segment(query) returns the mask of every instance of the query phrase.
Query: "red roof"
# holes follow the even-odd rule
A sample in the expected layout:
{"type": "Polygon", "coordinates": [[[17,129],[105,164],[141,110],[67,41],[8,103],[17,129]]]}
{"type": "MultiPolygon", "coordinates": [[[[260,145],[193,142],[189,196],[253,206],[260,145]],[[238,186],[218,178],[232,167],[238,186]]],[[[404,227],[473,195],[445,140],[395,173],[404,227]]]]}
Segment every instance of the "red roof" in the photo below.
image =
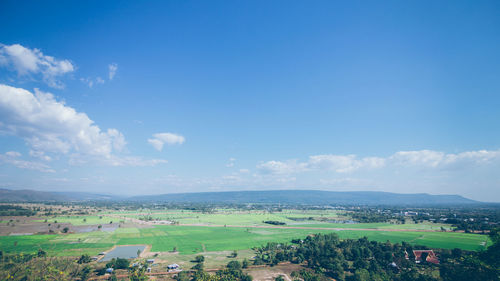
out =
{"type": "Polygon", "coordinates": [[[421,263],[421,256],[424,252],[428,254],[426,261],[431,263],[438,264],[439,264],[439,260],[438,258],[433,251],[434,250],[413,250],[413,253],[415,257],[415,261],[419,263],[420,261],[421,263]]]}

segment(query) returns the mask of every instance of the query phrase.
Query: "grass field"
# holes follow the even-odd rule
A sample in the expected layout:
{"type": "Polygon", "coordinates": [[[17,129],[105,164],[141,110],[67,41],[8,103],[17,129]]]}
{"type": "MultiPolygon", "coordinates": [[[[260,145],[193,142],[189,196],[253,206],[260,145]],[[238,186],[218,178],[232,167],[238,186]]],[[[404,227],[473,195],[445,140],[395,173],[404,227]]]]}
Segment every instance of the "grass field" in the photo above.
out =
{"type": "Polygon", "coordinates": [[[157,211],[151,212],[145,210],[139,213],[141,214],[127,212],[117,213],[110,213],[113,215],[118,215],[131,218],[140,219],[150,217],[154,220],[169,220],[178,222],[181,224],[228,225],[238,225],[242,226],[259,225],[266,225],[263,221],[273,220],[283,222],[290,225],[297,224],[297,221],[294,221],[293,218],[307,218],[311,217],[337,219],[343,218],[338,211],[323,211],[309,210],[305,211],[295,210],[285,210],[281,212],[270,213],[266,211],[243,211],[227,209],[219,209],[214,213],[205,213],[180,210],[157,211]]]}
{"type": "MultiPolygon", "coordinates": [[[[85,253],[93,255],[110,248],[114,245],[145,244],[152,245],[152,252],[167,252],[176,247],[180,254],[192,254],[202,252],[241,250],[263,245],[269,242],[287,242],[295,238],[303,238],[310,234],[333,232],[328,230],[304,229],[208,227],[204,226],[170,226],[166,225],[147,228],[120,228],[112,232],[95,232],[61,235],[44,235],[4,236],[0,237],[0,248],[5,252],[36,252],[40,247],[52,255],[69,256],[85,253]]],[[[386,231],[343,230],[335,232],[342,238],[358,238],[366,236],[371,240],[383,242],[388,240],[394,243],[405,241],[415,244],[438,248],[461,248],[467,250],[480,250],[484,248],[481,243],[490,243],[487,237],[483,235],[445,232],[408,232],[386,231]]]]}
{"type": "Polygon", "coordinates": [[[400,224],[382,223],[359,223],[353,224],[331,223],[323,223],[313,222],[311,223],[293,224],[289,226],[298,227],[310,227],[333,228],[342,228],[365,229],[386,229],[409,230],[441,230],[441,226],[442,227],[447,230],[451,230],[453,228],[449,225],[436,223],[431,223],[427,222],[415,224],[413,223],[400,224]]]}
{"type": "Polygon", "coordinates": [[[267,226],[263,221],[278,221],[286,223],[286,226],[299,227],[341,228],[385,229],[403,229],[426,230],[439,230],[442,228],[449,230],[453,228],[450,225],[427,222],[416,224],[409,220],[407,224],[375,223],[358,223],[354,224],[334,223],[329,223],[328,221],[347,219],[344,212],[333,210],[329,211],[321,210],[285,210],[281,212],[270,213],[265,211],[243,211],[224,209],[220,209],[213,213],[204,213],[181,210],[170,210],[163,212],[156,211],[154,212],[144,211],[140,214],[127,212],[121,213],[112,213],[112,215],[117,215],[137,219],[142,219],[149,217],[155,220],[162,220],[175,221],[180,224],[203,225],[216,225],[253,226],[267,226]],[[309,218],[314,218],[314,220],[309,220],[309,218]],[[322,219],[326,221],[318,221],[322,219]]]}

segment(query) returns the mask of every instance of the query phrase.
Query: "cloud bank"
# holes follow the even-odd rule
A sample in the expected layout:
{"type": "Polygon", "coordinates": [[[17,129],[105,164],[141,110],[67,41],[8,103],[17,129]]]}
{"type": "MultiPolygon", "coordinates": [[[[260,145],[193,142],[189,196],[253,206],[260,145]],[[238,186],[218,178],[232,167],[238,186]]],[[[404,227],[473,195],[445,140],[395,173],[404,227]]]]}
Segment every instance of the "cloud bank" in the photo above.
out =
{"type": "Polygon", "coordinates": [[[339,155],[329,154],[309,156],[308,160],[304,162],[300,162],[296,160],[278,161],[273,160],[259,163],[256,167],[259,172],[263,174],[285,174],[300,173],[310,171],[328,171],[341,174],[346,173],[351,173],[360,170],[369,170],[381,168],[389,166],[394,167],[419,168],[422,169],[452,169],[467,166],[485,164],[500,160],[500,150],[492,151],[484,150],[463,152],[455,154],[429,150],[420,150],[418,151],[399,151],[388,157],[364,157],[360,158],[355,155],[339,155]]]}
{"type": "Polygon", "coordinates": [[[122,133],[116,129],[112,128],[103,131],[84,113],[78,112],[73,108],[58,100],[51,94],[43,92],[37,89],[32,93],[23,89],[0,84],[0,132],[11,135],[17,136],[25,140],[31,150],[30,155],[48,160],[46,154],[50,153],[59,154],[71,154],[73,164],[74,163],[92,160],[99,160],[104,163],[117,166],[126,165],[152,165],[165,162],[164,160],[144,161],[139,158],[119,158],[114,153],[123,151],[127,143],[122,133]]]}

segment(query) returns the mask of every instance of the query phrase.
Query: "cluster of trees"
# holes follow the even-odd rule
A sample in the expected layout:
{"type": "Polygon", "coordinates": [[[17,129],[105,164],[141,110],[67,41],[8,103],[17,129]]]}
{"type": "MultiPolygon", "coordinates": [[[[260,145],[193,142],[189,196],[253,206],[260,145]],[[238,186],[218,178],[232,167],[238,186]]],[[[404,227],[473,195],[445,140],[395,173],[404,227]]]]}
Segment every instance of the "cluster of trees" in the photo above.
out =
{"type": "Polygon", "coordinates": [[[286,223],[278,221],[268,220],[267,221],[263,221],[263,223],[275,225],[285,225],[286,223]]]}
{"type": "Polygon", "coordinates": [[[0,217],[5,216],[33,216],[37,214],[37,212],[31,209],[26,208],[16,205],[0,205],[0,217]]]}
{"type": "Polygon", "coordinates": [[[384,213],[374,212],[367,210],[363,210],[359,211],[350,213],[352,219],[361,223],[371,223],[386,222],[394,218],[394,216],[390,214],[384,213]]]}
{"type": "Polygon", "coordinates": [[[224,269],[216,271],[215,274],[210,274],[204,271],[203,267],[203,263],[204,259],[203,256],[198,256],[194,259],[198,263],[192,268],[197,270],[191,275],[189,273],[184,271],[179,273],[176,278],[179,281],[239,281],[251,281],[252,277],[248,274],[244,273],[242,269],[248,267],[248,262],[246,259],[242,264],[238,261],[230,261],[224,269]]]}
{"type": "Polygon", "coordinates": [[[81,278],[85,265],[79,264],[75,262],[74,258],[66,257],[47,257],[47,253],[43,250],[39,249],[36,253],[28,254],[6,254],[0,251],[0,280],[26,281],[29,280],[57,280],[64,281],[75,280],[81,278]]]}
{"type": "Polygon", "coordinates": [[[437,265],[427,262],[425,254],[421,263],[417,264],[413,255],[413,250],[418,248],[407,243],[397,244],[368,241],[367,237],[356,240],[348,239],[342,240],[335,234],[321,234],[310,236],[303,240],[294,240],[298,244],[293,245],[270,243],[260,248],[255,249],[257,254],[253,264],[264,264],[275,265],[286,260],[295,263],[306,264],[312,271],[304,271],[297,275],[306,280],[321,280],[321,276],[342,280],[417,280],[421,281],[442,280],[500,280],[500,235],[495,230],[491,235],[494,245],[489,247],[487,251],[479,253],[463,251],[459,249],[451,250],[437,250],[441,263],[437,265]]]}

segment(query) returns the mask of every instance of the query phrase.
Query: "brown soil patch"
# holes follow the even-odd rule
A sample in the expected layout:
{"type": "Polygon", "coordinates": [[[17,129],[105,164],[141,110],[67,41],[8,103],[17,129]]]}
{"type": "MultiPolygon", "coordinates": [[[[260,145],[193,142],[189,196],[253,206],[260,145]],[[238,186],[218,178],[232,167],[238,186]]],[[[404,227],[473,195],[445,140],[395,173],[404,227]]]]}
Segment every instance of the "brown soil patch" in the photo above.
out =
{"type": "Polygon", "coordinates": [[[269,267],[251,268],[244,271],[252,276],[254,281],[272,281],[277,277],[281,275],[288,281],[292,281],[291,273],[294,271],[300,271],[302,268],[302,266],[295,264],[280,264],[273,267],[269,267]]]}

